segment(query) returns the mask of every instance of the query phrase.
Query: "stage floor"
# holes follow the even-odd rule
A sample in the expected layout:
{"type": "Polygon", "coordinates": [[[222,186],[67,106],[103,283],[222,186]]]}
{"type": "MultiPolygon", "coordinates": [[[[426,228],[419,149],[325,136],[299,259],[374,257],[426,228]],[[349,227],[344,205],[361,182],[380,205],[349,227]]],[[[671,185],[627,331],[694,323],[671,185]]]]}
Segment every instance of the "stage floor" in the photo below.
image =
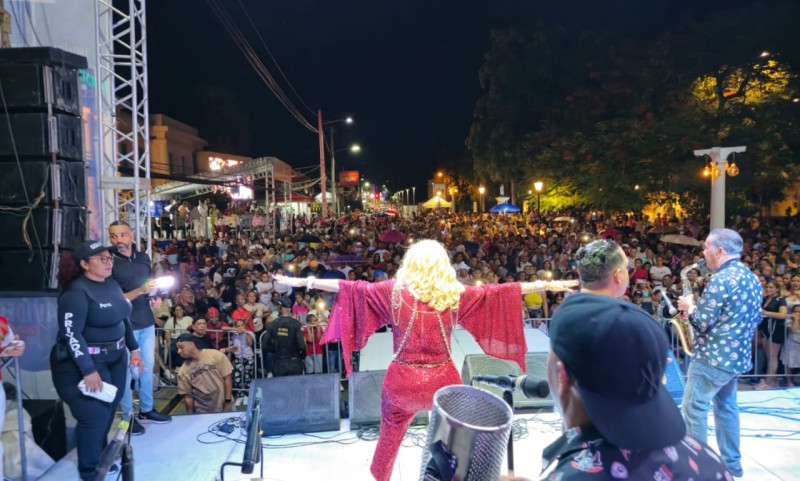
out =
{"type": "MultiPolygon", "coordinates": [[[[241,462],[244,438],[237,429],[228,440],[207,432],[211,426],[230,416],[223,414],[175,416],[172,423],[163,425],[148,425],[146,434],[132,439],[136,479],[152,481],[217,481],[221,464],[226,461],[241,462]]],[[[747,481],[776,480],[788,481],[800,479],[800,388],[763,391],[740,391],[743,467],[747,481]]],[[[348,430],[349,422],[344,419],[341,431],[306,435],[289,435],[264,439],[264,480],[291,481],[317,479],[367,481],[371,480],[369,469],[376,441],[360,439],[348,430]]],[[[514,416],[523,437],[515,443],[516,475],[536,479],[541,467],[541,451],[560,434],[560,420],[554,412],[541,412],[514,416]]],[[[392,480],[399,481],[417,480],[426,433],[424,428],[412,428],[413,438],[407,438],[399,453],[392,480]]],[[[69,481],[78,479],[74,451],[39,480],[69,481]]],[[[237,467],[226,468],[225,480],[236,481],[259,479],[257,465],[254,475],[242,475],[237,467]]],[[[712,446],[717,446],[713,433],[708,440],[712,446]]]]}

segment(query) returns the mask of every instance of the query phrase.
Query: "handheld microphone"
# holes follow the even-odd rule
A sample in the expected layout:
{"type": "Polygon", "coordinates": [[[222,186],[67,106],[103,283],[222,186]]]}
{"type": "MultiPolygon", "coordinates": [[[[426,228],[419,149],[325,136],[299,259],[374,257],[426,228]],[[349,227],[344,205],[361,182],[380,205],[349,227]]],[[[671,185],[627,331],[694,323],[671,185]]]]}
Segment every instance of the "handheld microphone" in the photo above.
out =
{"type": "Polygon", "coordinates": [[[472,378],[473,383],[478,382],[503,389],[512,392],[518,390],[527,398],[546,398],[550,393],[549,385],[546,380],[529,375],[516,376],[512,375],[504,376],[489,376],[479,375],[472,378]]]}
{"type": "Polygon", "coordinates": [[[668,310],[670,316],[675,316],[678,312],[670,300],[666,290],[664,287],[660,287],[655,290],[661,292],[662,298],[667,306],[668,310]]]}
{"type": "Polygon", "coordinates": [[[254,465],[261,461],[262,448],[260,436],[260,427],[261,410],[262,392],[261,388],[256,388],[252,407],[249,417],[249,423],[247,429],[247,436],[244,451],[241,470],[241,474],[252,474],[254,470],[254,465]]]}

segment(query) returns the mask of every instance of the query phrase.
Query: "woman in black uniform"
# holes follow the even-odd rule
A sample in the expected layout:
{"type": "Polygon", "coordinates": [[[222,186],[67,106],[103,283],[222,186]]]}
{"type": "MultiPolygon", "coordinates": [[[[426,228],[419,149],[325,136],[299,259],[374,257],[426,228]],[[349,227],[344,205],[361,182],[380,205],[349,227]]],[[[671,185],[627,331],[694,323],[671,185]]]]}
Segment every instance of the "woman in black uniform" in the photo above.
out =
{"type": "Polygon", "coordinates": [[[65,288],[58,300],[58,315],[59,331],[56,344],[51,352],[50,359],[53,381],[60,398],[66,402],[77,421],[76,433],[79,471],[82,480],[91,479],[107,440],[117,406],[123,394],[128,366],[127,347],[131,352],[131,365],[138,362],[140,372],[142,368],[141,356],[128,319],[132,305],[125,297],[121,288],[111,276],[113,263],[107,247],[96,241],[85,241],[75,249],[73,257],[75,265],[71,276],[68,268],[61,267],[62,284],[65,288]],[[118,390],[112,402],[105,402],[85,394],[77,387],[82,380],[85,384],[84,392],[97,392],[102,390],[104,382],[114,385],[118,390]]]}

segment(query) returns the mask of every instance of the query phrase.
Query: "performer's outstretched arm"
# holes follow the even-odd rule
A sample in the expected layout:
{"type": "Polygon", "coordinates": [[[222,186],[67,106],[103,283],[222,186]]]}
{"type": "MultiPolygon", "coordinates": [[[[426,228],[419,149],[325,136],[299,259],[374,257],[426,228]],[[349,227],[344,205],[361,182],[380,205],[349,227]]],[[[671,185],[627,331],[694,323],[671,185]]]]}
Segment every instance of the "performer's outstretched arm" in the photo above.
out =
{"type": "Polygon", "coordinates": [[[576,288],[579,284],[579,280],[553,281],[545,281],[540,280],[532,282],[521,282],[520,285],[522,294],[525,294],[536,291],[540,292],[545,291],[551,291],[555,292],[560,291],[572,291],[575,286],[576,288]]]}
{"type": "Polygon", "coordinates": [[[337,279],[320,279],[312,277],[307,278],[289,277],[282,275],[276,274],[272,276],[276,282],[292,287],[300,288],[304,287],[331,292],[339,292],[339,282],[350,282],[337,279]]]}

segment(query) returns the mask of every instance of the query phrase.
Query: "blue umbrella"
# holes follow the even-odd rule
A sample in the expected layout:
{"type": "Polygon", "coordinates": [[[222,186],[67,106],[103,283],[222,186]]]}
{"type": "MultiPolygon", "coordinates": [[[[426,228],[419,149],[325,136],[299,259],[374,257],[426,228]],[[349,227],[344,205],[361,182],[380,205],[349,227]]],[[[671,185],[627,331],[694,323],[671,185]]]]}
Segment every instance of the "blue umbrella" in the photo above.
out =
{"type": "Polygon", "coordinates": [[[519,212],[521,209],[518,207],[508,203],[504,203],[494,206],[488,211],[494,213],[505,212],[519,212]]]}

